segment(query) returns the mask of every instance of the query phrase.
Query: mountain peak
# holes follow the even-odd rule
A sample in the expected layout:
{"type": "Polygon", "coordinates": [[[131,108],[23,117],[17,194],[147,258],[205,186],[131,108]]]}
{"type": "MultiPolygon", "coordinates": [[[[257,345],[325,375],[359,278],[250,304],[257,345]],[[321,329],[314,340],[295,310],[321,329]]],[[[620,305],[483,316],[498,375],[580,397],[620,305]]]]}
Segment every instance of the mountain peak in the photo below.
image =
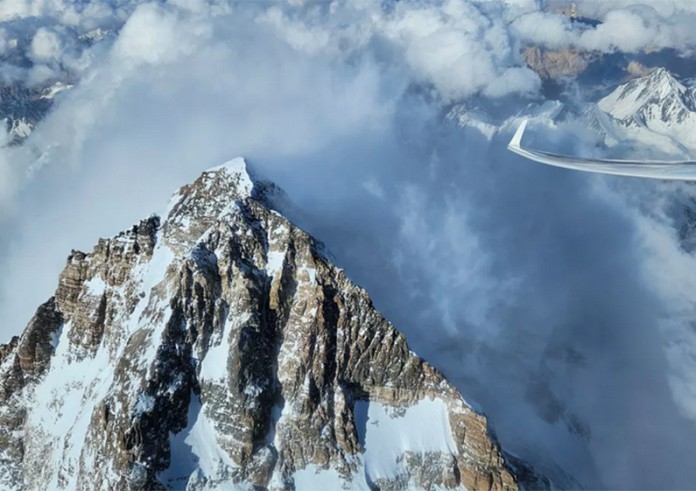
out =
{"type": "Polygon", "coordinates": [[[663,78],[674,79],[671,73],[666,68],[662,67],[657,67],[644,76],[638,78],[663,78]]]}
{"type": "Polygon", "coordinates": [[[216,172],[223,171],[231,173],[249,173],[248,164],[244,157],[238,156],[228,161],[216,166],[210,167],[202,172],[216,172]]]}
{"type": "Polygon", "coordinates": [[[253,178],[244,159],[236,159],[208,170],[176,193],[164,220],[154,216],[114,238],[99,240],[92,253],[72,252],[54,297],[40,308],[22,337],[0,348],[0,484],[3,489],[213,489],[424,489],[439,488],[515,490],[518,486],[495,441],[489,437],[486,418],[474,412],[444,376],[409,350],[406,340],[373,306],[366,292],[354,284],[319,251],[311,237],[264,204],[281,193],[273,184],[253,178]]]}
{"type": "Polygon", "coordinates": [[[670,71],[662,67],[659,67],[642,77],[635,79],[641,82],[649,88],[658,89],[666,88],[670,90],[682,94],[685,88],[673,75],[670,71]]]}
{"type": "Polygon", "coordinates": [[[249,198],[254,194],[254,189],[260,180],[243,157],[237,157],[222,164],[205,170],[193,183],[182,186],[176,194],[182,195],[189,198],[198,197],[211,201],[227,202],[249,198]]]}
{"type": "Polygon", "coordinates": [[[646,75],[632,80],[618,87],[610,94],[599,101],[598,106],[612,117],[632,126],[645,126],[657,120],[665,124],[683,120],[692,112],[689,108],[694,105],[685,86],[678,81],[666,68],[659,67],[646,75]]]}
{"type": "Polygon", "coordinates": [[[215,223],[226,219],[248,200],[254,200],[269,209],[279,211],[291,205],[284,191],[272,182],[262,179],[244,158],[238,157],[206,170],[192,183],[182,186],[172,197],[166,210],[163,215],[165,218],[163,227],[164,237],[170,247],[192,247],[215,223]]]}
{"type": "Polygon", "coordinates": [[[256,180],[254,172],[250,168],[244,157],[237,157],[220,165],[208,169],[203,172],[201,178],[205,179],[209,178],[224,179],[227,185],[234,185],[235,192],[240,196],[246,197],[251,196],[254,186],[256,180]]]}

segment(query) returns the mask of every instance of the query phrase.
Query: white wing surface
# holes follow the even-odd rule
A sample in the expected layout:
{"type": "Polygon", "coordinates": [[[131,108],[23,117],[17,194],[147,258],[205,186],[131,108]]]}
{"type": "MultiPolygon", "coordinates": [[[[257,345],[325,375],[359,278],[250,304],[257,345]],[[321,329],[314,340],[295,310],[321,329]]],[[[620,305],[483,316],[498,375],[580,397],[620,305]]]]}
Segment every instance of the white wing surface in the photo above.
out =
{"type": "Polygon", "coordinates": [[[657,179],[670,180],[696,181],[696,161],[665,161],[643,160],[593,159],[581,158],[547,152],[523,147],[521,142],[528,120],[523,120],[512,139],[508,145],[509,150],[531,160],[553,166],[589,172],[657,179]]]}

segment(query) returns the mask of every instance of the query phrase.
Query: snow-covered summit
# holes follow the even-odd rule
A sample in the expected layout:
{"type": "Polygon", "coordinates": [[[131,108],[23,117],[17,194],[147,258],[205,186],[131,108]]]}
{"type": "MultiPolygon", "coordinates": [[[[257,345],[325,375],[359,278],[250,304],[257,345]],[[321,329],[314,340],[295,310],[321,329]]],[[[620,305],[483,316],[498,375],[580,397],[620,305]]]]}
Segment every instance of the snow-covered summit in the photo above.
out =
{"type": "MultiPolygon", "coordinates": [[[[658,68],[645,76],[637,78],[616,88],[613,92],[599,101],[598,106],[601,110],[615,120],[618,125],[639,130],[646,129],[653,133],[674,141],[676,145],[683,145],[692,149],[696,148],[696,102],[694,89],[687,87],[676,79],[671,73],[663,68],[658,68]]],[[[644,137],[654,141],[647,133],[638,131],[644,137]]]]}
{"type": "MultiPolygon", "coordinates": [[[[205,202],[208,209],[227,205],[232,201],[247,199],[253,197],[257,188],[264,185],[265,181],[261,180],[243,157],[237,157],[222,164],[205,170],[197,180],[190,184],[184,186],[174,195],[173,200],[181,196],[186,197],[187,201],[195,200],[205,202]]],[[[218,214],[210,211],[208,215],[218,214]]]]}
{"type": "Polygon", "coordinates": [[[176,193],[164,218],[153,216],[111,239],[101,239],[90,253],[72,251],[54,297],[41,306],[23,334],[0,348],[0,489],[298,489],[517,489],[517,485],[495,441],[489,435],[487,423],[437,371],[410,351],[405,339],[373,306],[366,292],[355,285],[318,250],[314,240],[264,203],[278,188],[251,177],[245,160],[238,158],[208,171],[176,193]]]}
{"type": "Polygon", "coordinates": [[[165,219],[163,226],[164,237],[170,247],[187,249],[195,245],[200,238],[217,223],[225,220],[239,211],[240,204],[250,199],[260,203],[266,208],[280,212],[293,207],[283,190],[270,181],[263,179],[243,157],[237,157],[222,164],[208,169],[195,181],[180,188],[172,197],[163,215],[165,219]]]}
{"type": "Polygon", "coordinates": [[[687,88],[679,82],[664,68],[658,68],[646,76],[635,79],[619,87],[599,102],[599,107],[617,119],[627,121],[631,119],[636,123],[641,124],[653,119],[668,120],[678,120],[684,113],[688,113],[693,107],[693,101],[687,92],[687,88]]]}
{"type": "Polygon", "coordinates": [[[240,196],[250,197],[255,183],[254,174],[246,161],[243,157],[237,157],[220,165],[212,167],[203,172],[203,176],[210,176],[215,175],[219,178],[225,179],[229,182],[233,182],[236,189],[240,196]]]}

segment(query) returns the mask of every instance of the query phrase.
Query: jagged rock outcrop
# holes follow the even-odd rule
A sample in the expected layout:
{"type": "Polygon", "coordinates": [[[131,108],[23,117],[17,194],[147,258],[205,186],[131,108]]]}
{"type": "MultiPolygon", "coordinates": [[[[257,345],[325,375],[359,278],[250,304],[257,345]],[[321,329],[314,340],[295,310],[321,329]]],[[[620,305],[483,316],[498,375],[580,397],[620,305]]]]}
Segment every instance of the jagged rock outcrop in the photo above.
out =
{"type": "Polygon", "coordinates": [[[534,46],[525,48],[523,56],[527,65],[539,75],[543,79],[554,79],[562,77],[575,77],[581,73],[588,67],[591,57],[589,53],[571,49],[550,50],[534,46]]]}
{"type": "Polygon", "coordinates": [[[241,158],[206,172],[175,195],[161,219],[154,215],[116,238],[99,240],[92,253],[71,252],[54,297],[39,308],[23,335],[0,349],[0,486],[4,489],[208,489],[218,487],[248,489],[407,489],[418,488],[517,489],[517,485],[495,441],[489,435],[486,419],[472,410],[443,375],[409,350],[405,338],[373,307],[367,293],[355,285],[323,256],[320,245],[273,209],[284,196],[276,186],[252,178],[241,158]]]}

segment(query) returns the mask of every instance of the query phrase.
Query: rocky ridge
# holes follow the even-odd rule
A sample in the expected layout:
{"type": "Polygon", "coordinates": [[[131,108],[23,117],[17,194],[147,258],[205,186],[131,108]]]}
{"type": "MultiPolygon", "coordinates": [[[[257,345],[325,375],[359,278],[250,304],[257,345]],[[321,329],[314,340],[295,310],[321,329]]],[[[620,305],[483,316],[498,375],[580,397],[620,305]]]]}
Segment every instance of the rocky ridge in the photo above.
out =
{"type": "Polygon", "coordinates": [[[254,178],[241,158],[210,170],[175,194],[162,218],[153,216],[113,238],[100,240],[91,253],[71,252],[54,296],[39,308],[23,334],[0,348],[0,486],[4,489],[268,489],[517,489],[517,485],[495,441],[489,436],[486,419],[473,410],[439,372],[409,350],[405,339],[373,306],[366,292],[355,285],[321,253],[321,245],[274,210],[285,197],[277,187],[254,178]]]}

